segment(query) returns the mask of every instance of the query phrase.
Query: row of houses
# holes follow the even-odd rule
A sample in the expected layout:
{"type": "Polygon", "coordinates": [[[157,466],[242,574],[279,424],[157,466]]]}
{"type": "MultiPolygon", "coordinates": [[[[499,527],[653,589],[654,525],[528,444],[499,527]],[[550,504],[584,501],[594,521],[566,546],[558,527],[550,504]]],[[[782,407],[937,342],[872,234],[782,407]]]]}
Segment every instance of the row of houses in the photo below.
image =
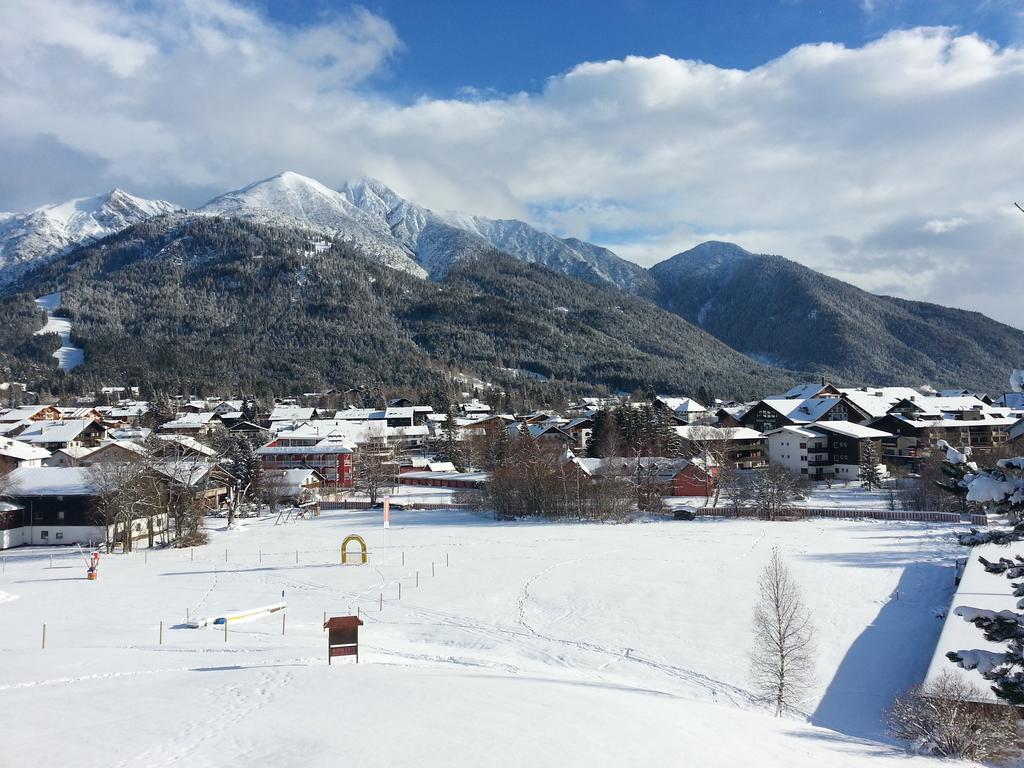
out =
{"type": "MultiPolygon", "coordinates": [[[[159,469],[163,459],[163,481],[192,487],[211,508],[223,502],[228,489],[210,437],[218,432],[246,432],[258,446],[255,451],[270,482],[280,487],[281,499],[348,490],[353,487],[360,449],[386,448],[400,457],[394,460],[396,483],[457,489],[479,488],[487,476],[479,471],[457,472],[453,466],[431,461],[431,444],[454,427],[457,439],[465,441],[503,431],[513,436],[526,435],[583,479],[636,470],[638,465],[664,485],[666,493],[685,496],[710,494],[721,469],[749,470],[775,463],[812,480],[831,478],[855,480],[868,445],[884,465],[917,464],[933,453],[940,439],[982,454],[1024,437],[1024,394],[1012,393],[996,397],[963,391],[929,393],[905,387],[841,388],[822,381],[752,402],[703,404],[686,397],[656,397],[649,404],[662,413],[678,439],[683,458],[651,457],[600,460],[586,457],[598,410],[623,403],[618,399],[585,398],[560,411],[538,410],[522,414],[497,414],[478,400],[468,399],[450,415],[400,398],[380,408],[349,407],[337,409],[281,401],[268,414],[256,415],[252,403],[240,400],[186,400],[169,421],[143,426],[152,410],[147,402],[128,400],[105,406],[34,405],[0,410],[0,476],[5,477],[0,505],[0,544],[69,542],[101,533],[88,519],[90,467],[145,460],[159,469]]],[[[141,536],[165,535],[167,521],[152,521],[136,532],[141,536]]]]}

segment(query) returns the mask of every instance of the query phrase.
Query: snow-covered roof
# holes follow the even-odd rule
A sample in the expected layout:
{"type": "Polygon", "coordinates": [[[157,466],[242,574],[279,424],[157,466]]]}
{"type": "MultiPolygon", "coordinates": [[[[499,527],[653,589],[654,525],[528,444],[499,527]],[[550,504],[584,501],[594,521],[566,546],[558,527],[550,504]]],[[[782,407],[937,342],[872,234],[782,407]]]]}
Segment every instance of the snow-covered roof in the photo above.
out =
{"type": "Polygon", "coordinates": [[[149,452],[145,447],[131,440],[105,440],[97,447],[90,450],[88,456],[93,457],[106,450],[117,448],[142,456],[147,455],[149,452]]]}
{"type": "Polygon", "coordinates": [[[0,422],[10,423],[30,419],[48,406],[42,405],[32,405],[30,406],[21,406],[11,409],[0,415],[0,422]]]}
{"type": "Polygon", "coordinates": [[[403,437],[407,438],[412,437],[425,437],[429,435],[429,428],[425,425],[417,425],[413,426],[409,426],[387,427],[386,433],[389,438],[395,437],[399,438],[403,437]]]}
{"type": "Polygon", "coordinates": [[[808,439],[812,438],[819,437],[820,433],[813,431],[807,427],[792,425],[777,428],[764,433],[765,437],[773,436],[779,434],[785,433],[808,439]]]}
{"type": "Polygon", "coordinates": [[[570,420],[561,425],[561,428],[566,431],[572,430],[587,424],[593,424],[593,418],[589,416],[580,416],[582,417],[577,417],[570,420]]]}
{"type": "Polygon", "coordinates": [[[524,429],[529,433],[532,438],[537,438],[547,435],[552,435],[571,440],[571,436],[562,430],[558,424],[545,421],[538,424],[515,423],[507,425],[506,429],[509,433],[515,436],[522,434],[524,429]]]}
{"type": "Polygon", "coordinates": [[[0,435],[17,435],[28,426],[32,424],[33,422],[27,420],[5,423],[0,421],[0,435]]]}
{"type": "Polygon", "coordinates": [[[914,409],[923,413],[937,414],[970,411],[987,411],[991,409],[989,405],[974,396],[956,396],[952,397],[925,397],[909,402],[914,409]]]}
{"type": "Polygon", "coordinates": [[[329,435],[309,444],[295,445],[280,445],[281,437],[287,438],[287,434],[282,436],[255,450],[256,454],[261,455],[323,454],[344,454],[353,453],[353,445],[345,437],[338,435],[329,435]]]}
{"type": "Polygon", "coordinates": [[[309,469],[296,468],[281,470],[268,470],[265,474],[266,482],[274,487],[277,492],[283,495],[299,496],[307,486],[312,485],[320,480],[320,476],[315,470],[309,469]]]}
{"type": "Polygon", "coordinates": [[[315,418],[316,408],[303,408],[279,405],[274,407],[269,417],[270,422],[281,421],[303,421],[315,418]]]}
{"type": "Polygon", "coordinates": [[[197,413],[179,413],[175,419],[164,424],[159,428],[163,430],[176,429],[200,429],[208,426],[212,420],[218,416],[211,412],[199,412],[197,413]]]}
{"type": "Polygon", "coordinates": [[[582,458],[572,457],[571,462],[589,476],[597,476],[611,472],[616,472],[628,475],[635,470],[638,463],[652,474],[655,479],[665,482],[670,481],[689,466],[694,466],[705,472],[708,465],[718,466],[713,460],[706,463],[702,458],[677,459],[662,457],[638,457],[582,458]]]}
{"type": "Polygon", "coordinates": [[[385,409],[385,419],[412,419],[414,414],[414,408],[410,406],[411,407],[389,407],[385,409]]]}
{"type": "Polygon", "coordinates": [[[83,496],[94,495],[96,491],[96,476],[91,468],[77,467],[45,467],[37,468],[19,467],[8,474],[7,478],[10,483],[9,495],[15,498],[25,496],[37,497],[42,496],[83,496]]]}
{"type": "Polygon", "coordinates": [[[871,417],[880,417],[886,414],[891,407],[902,400],[916,401],[925,397],[915,389],[904,387],[873,387],[871,388],[846,388],[839,390],[851,402],[871,417]]]}
{"type": "Polygon", "coordinates": [[[790,419],[800,423],[810,423],[815,422],[822,418],[833,408],[842,401],[837,397],[821,397],[819,398],[811,398],[801,401],[790,401],[798,403],[796,407],[787,414],[790,419]]]}
{"type": "Polygon", "coordinates": [[[153,436],[160,440],[170,443],[175,443],[196,453],[211,457],[217,455],[216,451],[203,443],[188,435],[168,434],[157,434],[153,436]]]}
{"type": "Polygon", "coordinates": [[[371,408],[350,408],[335,412],[334,420],[354,421],[377,420],[385,418],[385,411],[371,408]]]}
{"type": "MultiPolygon", "coordinates": [[[[389,433],[385,420],[354,421],[340,420],[315,420],[284,428],[279,425],[276,433],[278,438],[301,440],[313,440],[328,437],[343,438],[351,443],[357,444],[385,440],[389,433]]],[[[407,427],[397,429],[409,433],[417,429],[407,427]]]]}
{"type": "Polygon", "coordinates": [[[1011,427],[1017,423],[1018,419],[1012,416],[1001,417],[984,414],[978,419],[953,419],[947,418],[927,419],[906,417],[898,414],[893,414],[893,417],[915,428],[926,429],[934,428],[943,429],[962,429],[974,426],[1011,427]]]}
{"type": "Polygon", "coordinates": [[[98,415],[101,415],[98,409],[92,406],[81,406],[77,407],[57,407],[62,419],[80,419],[93,418],[98,415]]]}
{"type": "Polygon", "coordinates": [[[0,436],[0,456],[4,456],[19,461],[41,460],[47,458],[51,455],[49,451],[22,441],[0,436]]]}
{"type": "Polygon", "coordinates": [[[813,397],[819,394],[830,385],[817,382],[810,382],[808,383],[800,384],[793,387],[775,399],[794,399],[805,400],[813,397]]]}
{"type": "Polygon", "coordinates": [[[94,451],[94,447],[88,446],[71,446],[67,447],[59,448],[52,453],[50,457],[66,456],[76,460],[84,458],[94,451]]]}
{"type": "Polygon", "coordinates": [[[762,438],[762,434],[758,431],[747,427],[721,427],[705,425],[683,425],[674,428],[676,433],[685,440],[758,440],[762,438]]]}
{"type": "Polygon", "coordinates": [[[697,401],[691,398],[685,397],[674,397],[658,396],[657,400],[674,412],[679,413],[688,413],[703,412],[707,409],[697,401]]]}
{"type": "Polygon", "coordinates": [[[77,419],[64,421],[46,421],[32,422],[24,431],[19,434],[19,439],[25,442],[46,444],[55,443],[67,443],[77,440],[83,432],[95,423],[92,419],[77,419]]]}
{"type": "Polygon", "coordinates": [[[430,471],[415,471],[400,474],[400,479],[408,478],[417,479],[431,479],[466,482],[486,482],[488,478],[488,472],[458,472],[438,471],[434,472],[430,471]]]}
{"type": "Polygon", "coordinates": [[[119,406],[109,409],[108,414],[110,418],[114,419],[137,418],[143,416],[149,411],[150,407],[148,403],[137,403],[131,405],[119,406]]]}
{"type": "Polygon", "coordinates": [[[856,424],[848,421],[837,420],[835,421],[824,421],[818,422],[812,425],[812,429],[817,430],[823,430],[858,439],[877,439],[887,437],[891,437],[891,433],[880,430],[860,424],[856,424]]]}
{"type": "Polygon", "coordinates": [[[198,485],[207,479],[215,465],[213,462],[199,459],[185,459],[175,458],[154,463],[153,469],[180,485],[190,487],[198,485]]]}

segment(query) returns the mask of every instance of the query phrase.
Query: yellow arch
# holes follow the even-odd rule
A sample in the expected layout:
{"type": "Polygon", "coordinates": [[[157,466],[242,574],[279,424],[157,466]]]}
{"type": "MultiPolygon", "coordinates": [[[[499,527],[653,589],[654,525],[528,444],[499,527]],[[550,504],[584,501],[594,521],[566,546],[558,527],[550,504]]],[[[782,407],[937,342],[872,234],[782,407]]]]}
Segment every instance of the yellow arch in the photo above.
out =
{"type": "Polygon", "coordinates": [[[348,560],[347,547],[349,543],[353,541],[357,542],[360,548],[361,563],[365,565],[368,561],[367,546],[363,538],[357,535],[348,535],[341,544],[341,563],[346,565],[348,560]]]}

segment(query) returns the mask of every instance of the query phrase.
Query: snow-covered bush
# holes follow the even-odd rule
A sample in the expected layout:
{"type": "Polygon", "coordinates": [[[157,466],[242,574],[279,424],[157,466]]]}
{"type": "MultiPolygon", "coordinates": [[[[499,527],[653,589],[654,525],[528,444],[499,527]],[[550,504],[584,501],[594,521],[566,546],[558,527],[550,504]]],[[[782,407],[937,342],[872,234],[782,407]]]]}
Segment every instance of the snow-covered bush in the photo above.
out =
{"type": "Polygon", "coordinates": [[[999,760],[1017,752],[1017,716],[1014,708],[978,703],[983,693],[978,687],[948,671],[932,682],[919,685],[896,698],[885,714],[891,732],[897,737],[909,743],[914,751],[935,756],[977,760],[999,760]]]}

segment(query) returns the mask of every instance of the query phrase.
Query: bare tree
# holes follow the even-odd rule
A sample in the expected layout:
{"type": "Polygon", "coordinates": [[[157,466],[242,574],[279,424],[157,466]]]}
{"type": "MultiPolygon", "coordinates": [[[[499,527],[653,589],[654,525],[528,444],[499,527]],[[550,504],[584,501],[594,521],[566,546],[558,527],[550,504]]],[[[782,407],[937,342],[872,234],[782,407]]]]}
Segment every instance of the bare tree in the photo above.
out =
{"type": "Polygon", "coordinates": [[[366,445],[358,448],[354,457],[354,465],[353,486],[355,490],[360,491],[368,495],[371,506],[376,504],[381,493],[394,488],[396,481],[397,468],[393,452],[389,449],[366,445]]]}
{"type": "Polygon", "coordinates": [[[190,451],[189,447],[180,442],[150,438],[144,445],[148,452],[141,460],[158,482],[161,502],[174,531],[173,547],[188,547],[206,543],[208,536],[202,529],[202,520],[205,509],[199,498],[203,490],[187,482],[193,475],[201,471],[203,464],[190,451]]]}
{"type": "Polygon", "coordinates": [[[758,580],[759,601],[755,607],[753,618],[755,645],[751,655],[751,674],[754,687],[763,700],[772,705],[777,716],[798,704],[813,680],[814,656],[814,630],[810,613],[804,603],[798,587],[776,548],[758,580]]]}
{"type": "Polygon", "coordinates": [[[632,486],[636,505],[639,510],[651,512],[660,512],[663,508],[663,499],[665,488],[665,482],[663,475],[665,468],[664,464],[670,460],[663,460],[653,457],[644,457],[640,454],[639,449],[635,449],[630,460],[631,467],[628,479],[632,486]]]}
{"type": "Polygon", "coordinates": [[[161,502],[155,482],[143,463],[101,463],[89,467],[92,484],[97,496],[95,514],[104,528],[105,541],[107,550],[112,550],[115,542],[121,541],[124,553],[132,550],[133,534],[134,521],[145,518],[149,521],[149,529],[152,534],[151,517],[160,510],[161,502]]]}
{"type": "Polygon", "coordinates": [[[738,481],[738,473],[734,459],[731,455],[729,441],[734,429],[702,424],[690,425],[687,440],[690,454],[695,458],[703,459],[705,467],[718,466],[718,472],[714,474],[709,473],[705,474],[706,498],[705,506],[711,505],[712,509],[717,509],[723,490],[729,493],[735,489],[738,481]]]}
{"type": "Polygon", "coordinates": [[[773,521],[779,519],[789,510],[792,503],[800,495],[800,482],[798,477],[784,467],[777,465],[773,465],[755,471],[749,489],[753,505],[756,509],[760,518],[773,521]]]}
{"type": "Polygon", "coordinates": [[[978,686],[951,671],[946,671],[932,681],[918,685],[896,698],[886,712],[886,718],[890,731],[898,738],[908,742],[915,751],[936,756],[958,758],[977,761],[1002,759],[1018,751],[1017,712],[1013,707],[982,702],[985,694],[978,686]]]}

